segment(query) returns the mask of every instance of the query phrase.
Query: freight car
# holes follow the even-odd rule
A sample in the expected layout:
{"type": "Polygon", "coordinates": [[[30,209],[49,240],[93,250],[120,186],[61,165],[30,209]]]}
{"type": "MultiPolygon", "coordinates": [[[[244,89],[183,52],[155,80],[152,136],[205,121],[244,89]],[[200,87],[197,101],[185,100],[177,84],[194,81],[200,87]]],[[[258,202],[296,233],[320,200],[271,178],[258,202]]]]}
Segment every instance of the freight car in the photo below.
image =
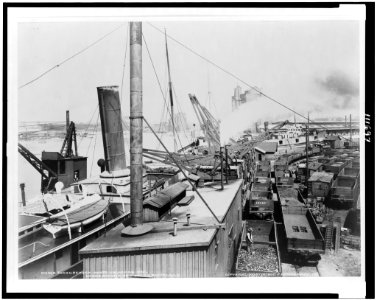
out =
{"type": "MultiPolygon", "coordinates": [[[[292,153],[288,155],[286,154],[281,156],[281,158],[279,158],[279,160],[286,161],[287,164],[290,164],[296,161],[306,157],[306,152],[304,149],[303,151],[297,152],[292,153]]],[[[322,153],[322,151],[320,147],[314,147],[308,150],[308,156],[318,155],[322,153]]]]}
{"type": "Polygon", "coordinates": [[[248,219],[273,220],[274,203],[272,191],[262,191],[252,190],[251,193],[248,205],[248,219]]]}
{"type": "Polygon", "coordinates": [[[307,263],[316,264],[320,258],[320,254],[324,252],[324,239],[316,224],[310,209],[306,208],[303,203],[300,202],[298,198],[299,194],[297,190],[293,189],[285,189],[279,191],[279,198],[281,205],[286,244],[286,251],[292,258],[294,260],[301,263],[307,263]]]}
{"type": "Polygon", "coordinates": [[[359,196],[359,179],[354,177],[344,176],[339,176],[334,182],[330,192],[330,197],[329,206],[340,206],[349,208],[354,206],[359,196]]]}
{"type": "Polygon", "coordinates": [[[238,253],[235,267],[236,271],[235,277],[272,277],[281,276],[282,269],[281,268],[281,262],[279,245],[277,242],[277,232],[276,223],[273,221],[265,221],[249,220],[244,223],[241,242],[238,249],[238,253]],[[248,230],[252,228],[253,244],[249,250],[247,246],[247,238],[246,234],[248,230]],[[250,249],[252,253],[249,252],[250,249]]]}
{"type": "Polygon", "coordinates": [[[254,179],[251,190],[254,191],[268,191],[272,190],[272,182],[270,178],[264,177],[254,177],[254,179]]]}
{"type": "Polygon", "coordinates": [[[295,259],[301,261],[311,263],[317,263],[320,258],[320,254],[324,253],[324,239],[316,224],[313,216],[308,208],[302,207],[287,206],[283,208],[283,220],[287,243],[287,252],[293,254],[295,259]]]}

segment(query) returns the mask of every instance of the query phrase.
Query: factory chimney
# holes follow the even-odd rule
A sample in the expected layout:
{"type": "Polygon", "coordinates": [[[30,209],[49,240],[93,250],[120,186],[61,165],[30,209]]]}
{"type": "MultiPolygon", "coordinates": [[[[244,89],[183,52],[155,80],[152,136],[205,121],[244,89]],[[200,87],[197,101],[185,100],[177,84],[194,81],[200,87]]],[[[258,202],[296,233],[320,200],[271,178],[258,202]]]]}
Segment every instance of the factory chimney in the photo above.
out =
{"type": "Polygon", "coordinates": [[[130,25],[130,158],[131,180],[130,188],[131,192],[131,225],[122,230],[122,234],[129,235],[141,235],[146,233],[154,228],[149,224],[143,224],[143,174],[142,159],[143,125],[142,102],[142,22],[131,22],[130,25]]]}
{"type": "Polygon", "coordinates": [[[105,169],[112,174],[112,177],[122,176],[126,168],[126,162],[124,141],[119,94],[117,86],[108,86],[104,87],[97,87],[98,98],[99,102],[99,109],[101,121],[102,133],[104,150],[105,160],[105,169]]]}

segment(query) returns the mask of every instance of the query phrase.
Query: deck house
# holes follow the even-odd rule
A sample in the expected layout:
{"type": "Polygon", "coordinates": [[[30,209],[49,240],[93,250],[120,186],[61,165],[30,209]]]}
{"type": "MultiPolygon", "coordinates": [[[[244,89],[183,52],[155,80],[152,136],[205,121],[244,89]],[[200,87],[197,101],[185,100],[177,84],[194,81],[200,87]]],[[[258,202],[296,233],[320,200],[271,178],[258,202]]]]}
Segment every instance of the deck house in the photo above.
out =
{"type": "MultiPolygon", "coordinates": [[[[199,190],[201,194],[222,224],[217,224],[214,218],[202,200],[197,195],[189,205],[174,207],[169,215],[164,216],[160,222],[148,222],[155,228],[148,233],[140,236],[122,236],[123,225],[119,225],[81,250],[80,254],[83,259],[83,270],[84,278],[110,278],[143,277],[208,277],[225,276],[234,270],[237,249],[241,240],[242,222],[242,207],[241,200],[242,180],[238,179],[225,185],[221,193],[214,191],[213,187],[204,187],[199,190]],[[176,229],[177,229],[175,236],[173,218],[177,218],[176,229]],[[190,214],[190,222],[187,214],[190,214]]],[[[187,196],[195,195],[193,191],[187,191],[187,196]]]]}

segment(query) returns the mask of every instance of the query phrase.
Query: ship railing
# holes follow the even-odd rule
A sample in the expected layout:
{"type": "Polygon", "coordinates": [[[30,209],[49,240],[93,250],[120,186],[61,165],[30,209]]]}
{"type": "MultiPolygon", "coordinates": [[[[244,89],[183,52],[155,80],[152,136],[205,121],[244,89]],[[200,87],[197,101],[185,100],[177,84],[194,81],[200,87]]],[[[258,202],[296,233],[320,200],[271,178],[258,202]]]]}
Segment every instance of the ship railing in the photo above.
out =
{"type": "Polygon", "coordinates": [[[39,241],[35,241],[37,242],[34,242],[30,244],[24,246],[18,249],[21,250],[27,247],[32,246],[33,246],[33,249],[32,254],[34,255],[36,248],[36,244],[40,244],[45,247],[47,247],[49,246],[39,241]]]}

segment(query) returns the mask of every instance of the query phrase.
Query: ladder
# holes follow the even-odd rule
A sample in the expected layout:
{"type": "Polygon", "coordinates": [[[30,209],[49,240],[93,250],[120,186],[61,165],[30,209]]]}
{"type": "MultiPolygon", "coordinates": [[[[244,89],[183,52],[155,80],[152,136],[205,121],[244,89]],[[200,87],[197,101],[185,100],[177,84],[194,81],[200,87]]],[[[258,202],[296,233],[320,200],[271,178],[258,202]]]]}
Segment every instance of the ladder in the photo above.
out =
{"type": "Polygon", "coordinates": [[[333,233],[333,222],[334,221],[330,220],[328,225],[326,226],[325,239],[325,252],[327,252],[332,249],[333,233]]]}

